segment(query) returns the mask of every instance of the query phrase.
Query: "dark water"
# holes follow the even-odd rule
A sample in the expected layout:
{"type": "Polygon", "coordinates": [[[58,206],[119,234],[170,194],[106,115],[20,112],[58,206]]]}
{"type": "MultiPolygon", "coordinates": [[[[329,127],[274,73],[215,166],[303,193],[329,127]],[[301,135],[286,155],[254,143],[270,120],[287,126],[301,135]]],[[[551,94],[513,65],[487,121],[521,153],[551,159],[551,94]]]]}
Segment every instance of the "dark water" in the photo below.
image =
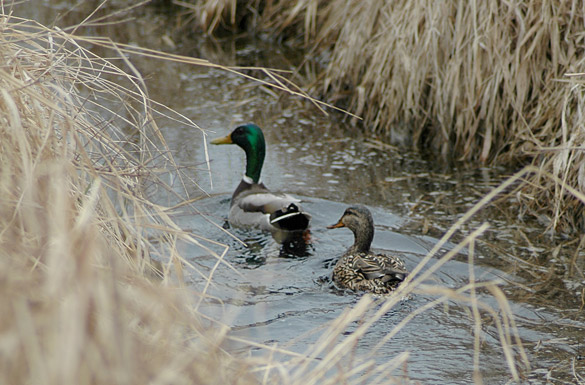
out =
{"type": "MultiPolygon", "coordinates": [[[[401,152],[360,133],[338,112],[326,116],[306,101],[270,90],[243,77],[213,69],[134,58],[133,63],[145,75],[151,97],[175,109],[202,127],[203,132],[184,121],[159,117],[158,123],[182,172],[168,178],[181,196],[200,199],[176,214],[178,223],[196,235],[229,246],[225,259],[234,269],[218,263],[212,252],[221,254],[225,248],[201,239],[203,246],[184,244],[181,251],[193,268],[187,268],[186,282],[196,291],[206,290],[209,297],[198,310],[233,327],[235,336],[301,353],[320,337],[320,329],[359,301],[362,296],[338,291],[328,282],[332,263],[353,241],[348,229],[325,230],[326,226],[335,222],[349,204],[360,203],[370,206],[377,227],[373,246],[401,256],[412,271],[447,229],[488,191],[499,184],[508,171],[499,169],[449,168],[415,153],[401,152]],[[261,179],[273,190],[285,190],[304,199],[304,206],[312,215],[312,241],[306,249],[290,253],[261,232],[223,229],[229,206],[229,197],[243,174],[244,152],[234,146],[204,147],[209,138],[227,134],[233,127],[244,122],[254,122],[263,128],[269,148],[261,179]],[[206,286],[208,275],[213,274],[211,284],[206,286]]],[[[510,296],[510,307],[532,367],[529,371],[519,367],[525,382],[539,384],[557,380],[576,381],[571,365],[575,365],[577,375],[585,376],[585,362],[576,359],[585,354],[584,317],[577,303],[584,282],[566,281],[563,294],[554,301],[536,298],[523,300],[513,282],[529,288],[543,276],[531,273],[522,261],[531,253],[550,253],[545,249],[538,249],[543,228],[537,223],[524,223],[496,209],[481,211],[456,234],[455,242],[487,221],[491,226],[478,243],[475,272],[477,281],[497,281],[510,296]],[[521,233],[533,242],[527,244],[521,233]]],[[[389,341],[371,352],[386,335],[407,316],[438,297],[428,294],[415,294],[403,300],[376,322],[354,348],[358,355],[370,355],[381,365],[403,352],[409,352],[408,364],[394,373],[428,384],[456,383],[465,384],[473,382],[473,319],[468,308],[448,300],[448,306],[436,306],[414,318],[389,341]]],[[[305,58],[285,47],[272,45],[258,39],[217,41],[201,38],[179,38],[168,25],[146,23],[151,14],[134,23],[107,28],[113,39],[210,59],[221,64],[256,65],[292,70],[305,58]],[[166,34],[176,42],[176,48],[165,45],[160,37],[166,34]]],[[[511,378],[500,344],[496,325],[486,314],[482,328],[481,372],[485,383],[504,383],[511,378]]],[[[469,283],[469,269],[465,250],[454,260],[445,263],[426,283],[456,289],[469,283]]],[[[479,292],[480,299],[497,310],[497,302],[488,292],[479,292]]],[[[152,197],[160,202],[175,202],[167,194],[152,192],[152,197]]],[[[35,17],[46,20],[55,8],[48,6],[35,17]]],[[[360,325],[354,322],[346,328],[347,335],[360,325]]],[[[445,251],[454,247],[450,242],[444,246],[445,251]]],[[[535,265],[533,271],[547,270],[535,265]]],[[[310,69],[301,76],[311,77],[310,69]]],[[[252,354],[266,354],[260,349],[252,354]]]]}

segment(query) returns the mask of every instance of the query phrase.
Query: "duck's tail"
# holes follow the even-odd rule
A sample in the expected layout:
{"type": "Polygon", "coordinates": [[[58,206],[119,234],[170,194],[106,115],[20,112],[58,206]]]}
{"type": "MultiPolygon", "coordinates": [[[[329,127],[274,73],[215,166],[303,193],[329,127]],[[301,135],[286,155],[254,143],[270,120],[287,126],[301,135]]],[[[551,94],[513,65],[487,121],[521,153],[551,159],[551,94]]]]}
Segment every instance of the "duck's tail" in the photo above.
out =
{"type": "Polygon", "coordinates": [[[294,203],[290,203],[289,205],[273,212],[270,215],[270,223],[279,230],[290,231],[303,231],[308,228],[311,217],[308,213],[302,211],[298,205],[294,203]]]}

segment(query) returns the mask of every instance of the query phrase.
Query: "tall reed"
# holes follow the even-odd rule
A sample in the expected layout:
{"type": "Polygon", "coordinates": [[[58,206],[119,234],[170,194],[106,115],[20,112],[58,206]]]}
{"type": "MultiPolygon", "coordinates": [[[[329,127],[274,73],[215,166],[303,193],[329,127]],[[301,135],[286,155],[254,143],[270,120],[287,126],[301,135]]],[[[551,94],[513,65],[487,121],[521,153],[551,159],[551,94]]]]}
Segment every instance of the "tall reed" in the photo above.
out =
{"type": "Polygon", "coordinates": [[[181,265],[175,243],[182,233],[169,219],[165,209],[149,201],[145,188],[149,182],[165,187],[157,172],[161,165],[173,166],[153,119],[151,105],[138,73],[126,73],[110,62],[97,57],[63,30],[47,28],[30,21],[4,15],[1,19],[0,50],[0,190],[0,310],[0,384],[44,383],[51,384],[173,383],[178,384],[209,383],[257,384],[250,372],[251,364],[228,353],[222,347],[227,328],[204,326],[194,309],[197,293],[179,292],[168,285],[173,269],[178,277],[181,265]],[[153,256],[163,263],[153,263],[153,256]]]}
{"type": "MultiPolygon", "coordinates": [[[[475,382],[482,383],[479,363],[482,316],[494,320],[511,377],[519,379],[518,366],[513,349],[528,368],[527,360],[516,332],[513,316],[497,282],[477,283],[471,273],[469,284],[457,290],[424,286],[423,281],[463,247],[472,246],[486,226],[471,233],[457,249],[434,262],[433,254],[473,214],[473,210],[459,221],[418,268],[419,276],[412,275],[396,295],[376,305],[368,295],[321,331],[320,339],[301,354],[232,337],[227,326],[203,318],[196,310],[198,300],[206,294],[180,288],[182,268],[188,264],[177,249],[178,240],[201,244],[172,221],[167,208],[149,200],[148,189],[152,184],[171,191],[159,174],[175,167],[156,124],[155,114],[171,111],[149,99],[142,77],[124,57],[126,52],[201,65],[211,63],[112,43],[106,39],[76,37],[63,30],[46,28],[31,21],[5,15],[1,20],[0,69],[0,188],[2,192],[0,230],[0,383],[95,384],[127,383],[228,384],[338,384],[387,384],[408,382],[407,378],[392,377],[409,360],[406,351],[378,366],[373,358],[378,348],[389,341],[410,319],[438,304],[457,300],[472,309],[475,332],[475,382]],[[355,354],[356,344],[374,322],[406,296],[416,292],[433,295],[437,299],[417,309],[373,348],[370,356],[361,357],[355,354]],[[82,47],[88,42],[116,50],[128,73],[82,47]],[[242,356],[231,351],[233,342],[262,348],[266,354],[255,358],[242,356]],[[496,306],[482,302],[475,292],[487,289],[497,300],[496,306]],[[344,332],[354,321],[361,321],[354,332],[346,336],[344,332]]],[[[475,210],[488,203],[505,185],[480,202],[475,210]]]]}

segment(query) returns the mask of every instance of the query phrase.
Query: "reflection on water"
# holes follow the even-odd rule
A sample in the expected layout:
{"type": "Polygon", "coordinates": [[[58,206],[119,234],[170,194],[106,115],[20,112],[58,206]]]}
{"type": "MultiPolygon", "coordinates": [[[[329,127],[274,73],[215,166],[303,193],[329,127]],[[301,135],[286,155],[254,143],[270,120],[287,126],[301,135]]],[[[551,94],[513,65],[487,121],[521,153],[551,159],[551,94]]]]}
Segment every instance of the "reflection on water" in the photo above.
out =
{"type": "MultiPolygon", "coordinates": [[[[232,325],[236,334],[263,343],[274,343],[300,353],[319,337],[310,332],[335,319],[348,306],[354,305],[361,296],[334,289],[329,281],[332,265],[353,241],[351,232],[330,232],[324,228],[338,219],[349,204],[361,203],[369,206],[375,219],[376,233],[373,246],[401,255],[411,271],[448,228],[487,191],[500,183],[504,170],[488,169],[446,168],[416,154],[404,153],[360,133],[336,113],[326,116],[304,100],[278,94],[239,76],[214,69],[130,58],[147,80],[150,97],[172,107],[199,125],[211,136],[226,134],[238,124],[252,121],[262,127],[267,141],[267,155],[261,178],[271,190],[284,190],[304,198],[304,208],[312,214],[311,243],[301,250],[284,248],[263,232],[223,228],[229,208],[229,197],[243,175],[244,152],[209,150],[211,174],[205,162],[204,133],[179,121],[160,117],[158,123],[182,171],[181,178],[176,177],[176,193],[202,199],[175,216],[183,228],[231,247],[225,257],[234,268],[216,267],[217,261],[207,250],[186,244],[182,252],[203,275],[213,272],[213,283],[208,291],[212,298],[201,310],[232,325]]],[[[436,307],[416,317],[375,353],[374,359],[381,364],[403,351],[409,351],[408,376],[426,383],[472,383],[473,325],[468,309],[452,304],[447,307],[436,307]]],[[[569,374],[569,360],[578,354],[585,326],[582,313],[571,311],[572,301],[560,295],[556,306],[567,308],[563,313],[551,305],[536,307],[518,300],[510,303],[522,338],[536,368],[529,374],[530,383],[543,383],[550,370],[564,367],[569,374]]],[[[159,38],[167,33],[176,41],[177,53],[189,54],[227,65],[260,65],[290,70],[307,58],[289,49],[257,40],[234,40],[217,43],[210,39],[182,40],[149,17],[130,24],[111,26],[95,33],[109,33],[115,41],[132,42],[153,48],[152,36],[159,38]]],[[[528,290],[539,275],[519,274],[528,270],[516,256],[543,252],[525,243],[525,237],[536,240],[542,230],[535,224],[519,223],[496,210],[483,210],[467,224],[459,238],[486,221],[492,225],[478,245],[477,280],[517,281],[528,290]],[[514,230],[521,227],[523,238],[514,230]]],[[[365,354],[408,314],[434,299],[429,295],[416,295],[404,301],[378,321],[359,342],[357,351],[365,354]]],[[[485,381],[502,383],[509,378],[495,324],[483,325],[481,365],[485,381]]],[[[458,289],[468,282],[469,269],[465,256],[442,266],[429,283],[458,289]]],[[[198,291],[206,282],[195,272],[185,279],[198,291]]],[[[50,7],[34,9],[38,19],[53,20],[50,7]]],[[[171,204],[168,192],[153,192],[152,199],[171,204]]],[[[480,292],[481,300],[496,306],[490,295],[480,292]]],[[[211,244],[206,245],[221,255],[224,248],[211,244]]],[[[501,285],[509,294],[515,285],[501,285]]],[[[574,284],[575,297],[583,285],[574,284]]],[[[352,323],[346,334],[358,326],[352,323]]]]}

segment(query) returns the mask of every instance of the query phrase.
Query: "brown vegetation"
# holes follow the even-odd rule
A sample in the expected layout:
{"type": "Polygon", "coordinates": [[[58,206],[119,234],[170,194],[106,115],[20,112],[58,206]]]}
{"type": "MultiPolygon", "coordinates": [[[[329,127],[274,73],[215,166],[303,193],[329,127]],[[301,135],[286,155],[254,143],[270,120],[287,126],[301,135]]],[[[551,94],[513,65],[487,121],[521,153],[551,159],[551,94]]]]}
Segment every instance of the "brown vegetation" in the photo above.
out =
{"type": "MultiPolygon", "coordinates": [[[[202,320],[194,302],[206,294],[180,289],[183,260],[176,247],[177,240],[192,241],[191,235],[178,228],[167,215],[168,209],[149,201],[144,187],[154,184],[162,189],[167,188],[156,171],[175,167],[153,118],[155,102],[149,99],[139,73],[127,73],[82,47],[86,41],[122,51],[131,47],[120,47],[104,39],[77,39],[60,29],[49,29],[25,20],[5,16],[1,21],[0,50],[0,135],[0,188],[2,192],[0,230],[0,383],[97,384],[127,383],[222,384],[280,383],[284,384],[397,383],[390,375],[407,362],[408,353],[389,359],[385,365],[376,366],[372,357],[358,358],[353,350],[370,325],[401,300],[401,296],[417,291],[435,295],[437,299],[410,314],[372,350],[372,355],[413,317],[438,304],[456,300],[469,306],[475,333],[474,379],[480,384],[479,360],[482,317],[495,324],[511,376],[516,379],[527,360],[515,330],[514,319],[497,282],[477,283],[471,275],[469,284],[457,290],[422,286],[422,282],[463,247],[471,247],[470,265],[473,261],[473,244],[486,226],[469,235],[460,246],[437,261],[433,256],[472,214],[473,210],[454,225],[416,271],[425,271],[380,306],[373,307],[367,296],[322,331],[318,342],[303,355],[261,345],[269,354],[255,359],[231,353],[228,342],[246,343],[230,336],[228,327],[202,320]],[[497,309],[476,297],[478,289],[490,291],[497,300],[497,309]],[[361,321],[353,334],[342,336],[348,325],[357,320],[361,321]],[[276,360],[276,353],[288,360],[276,360]]],[[[189,62],[189,59],[143,50],[139,54],[189,62]]],[[[480,208],[507,186],[503,186],[476,206],[480,208]]],[[[191,59],[193,65],[206,63],[191,59]]]]}
{"type": "Polygon", "coordinates": [[[137,82],[137,78],[123,72],[110,63],[92,55],[66,33],[48,29],[20,19],[6,17],[1,20],[0,123],[0,188],[2,192],[0,228],[0,384],[42,383],[51,384],[173,383],[178,384],[244,384],[257,383],[247,374],[250,366],[221,350],[225,329],[203,327],[191,306],[193,295],[180,294],[145,278],[143,273],[158,276],[169,269],[152,274],[151,252],[162,252],[151,241],[164,238],[164,250],[173,257],[173,229],[163,221],[164,212],[146,199],[142,191],[142,180],[157,180],[152,168],[147,166],[155,154],[146,136],[134,145],[117,125],[123,123],[137,130],[139,135],[155,135],[156,125],[143,125],[150,113],[147,105],[138,103],[140,109],[134,110],[130,101],[140,97],[140,88],[126,89],[118,84],[137,82]],[[159,229],[155,237],[147,237],[147,229],[159,229]],[[115,110],[106,106],[118,104],[115,110]]]}
{"type": "Polygon", "coordinates": [[[305,42],[312,53],[329,52],[327,65],[314,89],[323,93],[325,98],[364,118],[364,127],[391,140],[425,149],[459,161],[486,162],[512,166],[533,163],[544,172],[531,177],[522,189],[529,214],[547,216],[554,230],[582,229],[582,202],[561,184],[582,192],[584,186],[582,150],[583,136],[583,89],[568,74],[583,71],[585,48],[582,26],[585,22],[585,11],[579,3],[550,1],[530,2],[438,2],[419,0],[385,2],[373,0],[357,1],[320,1],[316,0],[246,1],[202,1],[195,9],[201,25],[210,33],[221,27],[252,28],[305,42]],[[545,174],[559,179],[543,178],[545,174]]]}

